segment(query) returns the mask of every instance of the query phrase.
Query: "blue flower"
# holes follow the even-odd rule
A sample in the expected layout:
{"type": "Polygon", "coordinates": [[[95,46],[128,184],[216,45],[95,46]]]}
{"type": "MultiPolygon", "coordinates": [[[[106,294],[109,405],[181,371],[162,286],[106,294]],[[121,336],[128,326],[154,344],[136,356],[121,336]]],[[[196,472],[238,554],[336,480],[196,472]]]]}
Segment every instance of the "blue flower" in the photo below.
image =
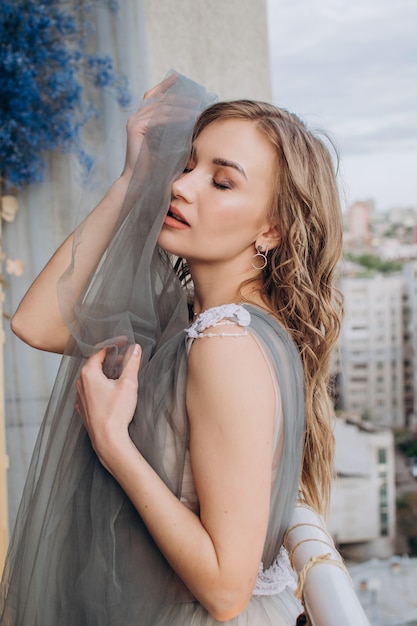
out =
{"type": "Polygon", "coordinates": [[[92,115],[98,115],[98,111],[93,102],[96,90],[109,89],[123,107],[129,103],[129,92],[126,78],[115,71],[111,57],[106,55],[90,54],[90,36],[94,29],[92,19],[94,6],[99,2],[104,3],[110,11],[116,12],[118,3],[114,0],[96,0],[68,3],[64,3],[60,0],[0,0],[0,110],[0,177],[5,185],[20,188],[25,185],[42,180],[45,168],[44,152],[57,149],[74,151],[84,169],[91,167],[91,157],[83,150],[81,130],[92,115]]]}

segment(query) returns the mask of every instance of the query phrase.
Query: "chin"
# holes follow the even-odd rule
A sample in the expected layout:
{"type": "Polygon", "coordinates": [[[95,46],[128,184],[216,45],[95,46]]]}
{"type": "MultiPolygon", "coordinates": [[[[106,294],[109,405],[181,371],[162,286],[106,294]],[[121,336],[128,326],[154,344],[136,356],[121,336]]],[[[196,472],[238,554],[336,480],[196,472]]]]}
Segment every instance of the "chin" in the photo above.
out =
{"type": "Polygon", "coordinates": [[[176,256],[181,257],[184,255],[177,245],[172,241],[170,241],[171,237],[165,235],[164,231],[161,231],[157,241],[158,246],[165,251],[176,256]]]}

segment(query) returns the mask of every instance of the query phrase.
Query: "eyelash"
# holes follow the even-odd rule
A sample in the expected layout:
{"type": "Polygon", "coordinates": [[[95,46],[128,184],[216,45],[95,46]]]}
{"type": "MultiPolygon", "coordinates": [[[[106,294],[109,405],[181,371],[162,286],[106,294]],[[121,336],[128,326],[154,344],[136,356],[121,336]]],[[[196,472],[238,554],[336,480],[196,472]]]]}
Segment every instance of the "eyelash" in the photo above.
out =
{"type": "MultiPolygon", "coordinates": [[[[232,185],[230,183],[228,184],[221,184],[216,182],[214,178],[213,177],[212,182],[213,186],[217,189],[223,191],[232,189],[232,185]]],[[[192,171],[192,168],[187,168],[187,167],[183,169],[183,174],[186,174],[192,171]]]]}
{"type": "Polygon", "coordinates": [[[217,183],[213,178],[212,183],[216,189],[222,190],[222,191],[226,190],[230,190],[231,188],[231,186],[229,185],[225,185],[217,183]]]}

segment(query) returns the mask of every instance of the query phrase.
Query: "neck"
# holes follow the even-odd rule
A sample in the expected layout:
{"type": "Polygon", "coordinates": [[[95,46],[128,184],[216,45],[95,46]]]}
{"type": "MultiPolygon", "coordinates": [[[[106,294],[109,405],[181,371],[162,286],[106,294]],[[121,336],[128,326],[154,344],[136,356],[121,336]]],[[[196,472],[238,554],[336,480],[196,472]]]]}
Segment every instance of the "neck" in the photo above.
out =
{"type": "Polygon", "coordinates": [[[189,263],[189,268],[193,279],[194,289],[194,311],[196,315],[210,308],[226,304],[236,303],[237,304],[244,301],[265,306],[261,296],[261,288],[260,281],[256,279],[256,275],[249,272],[246,274],[240,274],[232,271],[228,268],[210,265],[205,266],[189,263]],[[245,284],[250,279],[250,283],[245,284]]]}

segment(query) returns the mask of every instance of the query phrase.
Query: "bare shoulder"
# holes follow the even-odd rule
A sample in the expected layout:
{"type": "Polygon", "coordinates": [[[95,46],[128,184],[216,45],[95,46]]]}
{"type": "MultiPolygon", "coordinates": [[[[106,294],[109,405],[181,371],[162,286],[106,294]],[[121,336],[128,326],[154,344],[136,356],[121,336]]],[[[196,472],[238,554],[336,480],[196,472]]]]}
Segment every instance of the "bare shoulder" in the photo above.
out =
{"type": "Polygon", "coordinates": [[[258,342],[248,330],[237,325],[231,324],[226,320],[222,320],[213,327],[208,327],[192,344],[189,354],[189,368],[197,368],[200,372],[212,369],[217,370],[232,363],[238,369],[242,371],[246,369],[250,370],[263,362],[266,364],[265,356],[258,342]]]}
{"type": "Polygon", "coordinates": [[[272,417],[275,411],[275,389],[269,364],[261,347],[252,334],[237,326],[233,326],[234,335],[230,335],[231,325],[219,323],[214,329],[208,329],[210,335],[201,337],[193,342],[189,353],[187,395],[190,407],[199,406],[198,414],[204,413],[203,406],[210,409],[211,416],[215,413],[223,419],[224,413],[236,411],[241,414],[247,411],[263,411],[272,417]]]}

